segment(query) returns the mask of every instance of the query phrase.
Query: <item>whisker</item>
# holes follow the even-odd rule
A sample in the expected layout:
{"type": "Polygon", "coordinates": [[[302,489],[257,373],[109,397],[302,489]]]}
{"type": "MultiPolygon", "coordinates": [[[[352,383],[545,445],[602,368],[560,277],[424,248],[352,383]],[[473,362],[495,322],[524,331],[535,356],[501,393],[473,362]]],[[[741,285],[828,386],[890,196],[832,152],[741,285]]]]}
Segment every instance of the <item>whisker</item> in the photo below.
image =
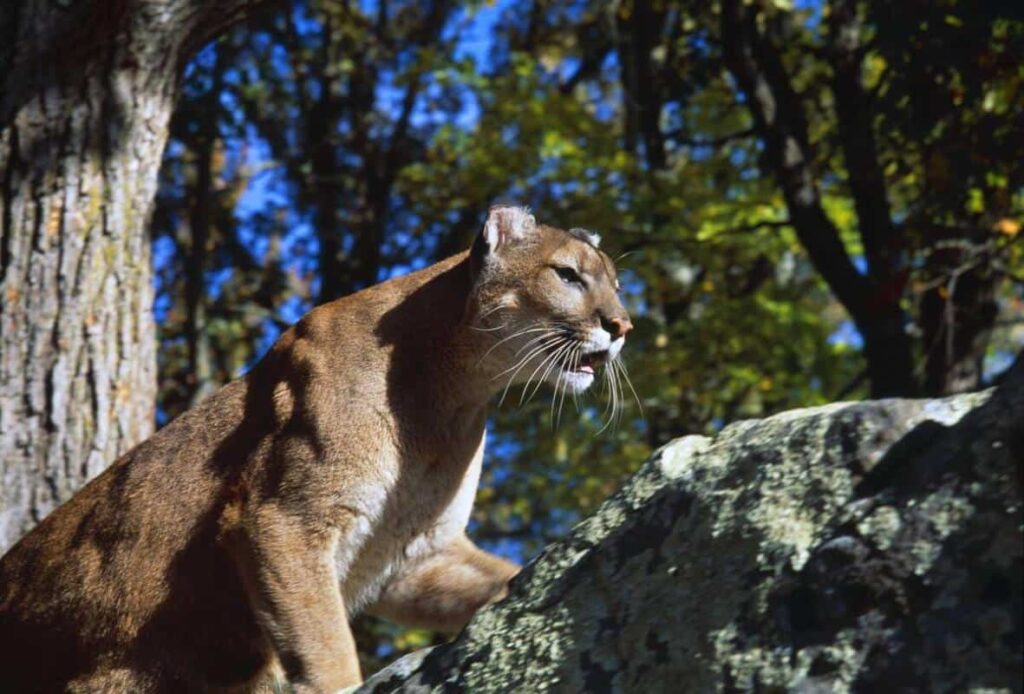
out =
{"type": "MultiPolygon", "coordinates": [[[[550,364],[554,364],[562,350],[553,350],[551,355],[539,364],[530,375],[525,384],[522,393],[519,404],[522,405],[529,385],[538,371],[546,365],[550,364]]],[[[543,372],[530,396],[531,399],[544,381],[550,369],[550,367],[543,372]]],[[[571,346],[572,342],[567,338],[563,338],[565,346],[571,346]]]]}
{"type": "Polygon", "coordinates": [[[560,385],[564,376],[564,370],[559,370],[551,400],[549,411],[549,419],[551,423],[552,431],[557,427],[554,420],[554,407],[560,385]]]}
{"type": "Polygon", "coordinates": [[[625,391],[622,385],[623,379],[623,372],[621,362],[616,361],[615,367],[616,375],[616,379],[619,391],[618,411],[616,415],[617,421],[621,423],[625,409],[626,398],[625,395],[625,391]]]}
{"type": "Polygon", "coordinates": [[[507,322],[498,326],[487,328],[483,328],[475,326],[470,326],[470,329],[480,332],[492,332],[501,330],[507,328],[510,323],[507,322]]]}
{"type": "Polygon", "coordinates": [[[613,368],[618,396],[613,414],[615,423],[612,428],[616,429],[621,422],[624,409],[624,399],[623,392],[620,365],[614,361],[614,366],[613,368]]]}
{"type": "Polygon", "coordinates": [[[523,335],[538,332],[548,331],[550,328],[538,326],[532,326],[516,332],[503,338],[490,347],[478,361],[476,365],[478,368],[488,356],[499,346],[510,340],[523,335]]]}
{"type": "MultiPolygon", "coordinates": [[[[568,362],[565,370],[571,372],[576,370],[578,366],[579,358],[580,360],[582,345],[578,343],[570,353],[568,362]]],[[[561,415],[564,405],[565,395],[568,388],[568,381],[566,380],[565,386],[562,390],[562,393],[559,402],[555,425],[559,427],[561,415]]]]}
{"type": "Polygon", "coordinates": [[[602,433],[607,427],[611,417],[614,413],[615,390],[614,389],[614,377],[610,368],[606,365],[603,374],[603,387],[605,391],[606,401],[605,406],[600,415],[605,424],[598,430],[598,434],[602,433]]]}
{"type": "MultiPolygon", "coordinates": [[[[535,375],[556,357],[555,352],[551,352],[536,366],[524,383],[521,392],[520,399],[518,404],[520,407],[526,402],[528,402],[527,395],[529,391],[535,375]]],[[[543,382],[543,375],[537,382],[531,395],[532,396],[543,382]]]]}
{"type": "Polygon", "coordinates": [[[502,405],[515,378],[521,369],[537,354],[542,352],[546,349],[550,349],[553,345],[557,345],[560,338],[554,336],[550,342],[544,342],[533,349],[522,359],[517,364],[515,370],[509,377],[498,404],[499,408],[502,405]]]}
{"type": "MultiPolygon", "coordinates": [[[[572,398],[575,409],[577,413],[581,412],[580,408],[579,391],[574,390],[572,394],[572,398]]],[[[580,347],[580,359],[582,359],[582,347],[580,347]]]]}
{"type": "MultiPolygon", "coordinates": [[[[516,359],[525,349],[530,348],[531,353],[537,349],[536,343],[541,342],[549,338],[558,340],[559,336],[550,333],[546,333],[539,336],[535,336],[529,340],[515,352],[512,359],[516,359]]],[[[491,380],[495,380],[514,369],[524,362],[520,361],[515,364],[507,368],[503,371],[493,376],[491,380]]]]}
{"type": "MultiPolygon", "coordinates": [[[[520,362],[519,366],[516,370],[509,378],[502,395],[499,405],[503,402],[515,378],[521,369],[532,359],[539,353],[546,349],[550,350],[560,345],[557,338],[550,343],[546,343],[533,351],[525,358],[520,362]]],[[[552,357],[544,357],[541,363],[545,362],[552,357]]]]}
{"type": "Polygon", "coordinates": [[[610,373],[610,369],[606,366],[603,372],[603,378],[602,385],[606,398],[605,408],[601,411],[601,418],[604,419],[608,416],[613,406],[613,391],[612,376],[610,373]]]}
{"type": "Polygon", "coordinates": [[[617,379],[617,375],[612,366],[614,362],[606,362],[606,375],[609,391],[609,403],[602,415],[604,418],[606,413],[608,413],[602,426],[595,435],[599,435],[612,426],[616,421],[616,413],[618,409],[619,395],[619,388],[617,379]]]}
{"type": "Polygon", "coordinates": [[[645,417],[642,403],[634,388],[628,373],[625,363],[617,360],[621,373],[633,396],[638,406],[641,418],[644,419],[645,417]]]}
{"type": "Polygon", "coordinates": [[[490,309],[486,312],[475,319],[478,321],[482,321],[494,314],[500,311],[511,307],[503,303],[499,303],[498,305],[490,309]]]}
{"type": "MultiPolygon", "coordinates": [[[[559,357],[556,363],[559,368],[558,375],[552,396],[549,414],[553,430],[557,424],[555,420],[555,403],[558,397],[559,391],[562,386],[567,385],[567,381],[563,384],[563,380],[565,379],[566,365],[564,360],[566,356],[571,354],[577,347],[578,343],[570,343],[567,348],[559,351],[559,357]]],[[[544,377],[546,379],[547,370],[544,377]]]]}
{"type": "MultiPolygon", "coordinates": [[[[538,380],[533,390],[527,399],[527,403],[535,396],[540,387],[547,379],[548,375],[552,369],[558,364],[558,360],[563,352],[572,346],[573,342],[568,342],[567,344],[552,354],[552,357],[544,362],[547,366],[538,380]]],[[[556,388],[559,382],[556,381],[556,388]]]]}

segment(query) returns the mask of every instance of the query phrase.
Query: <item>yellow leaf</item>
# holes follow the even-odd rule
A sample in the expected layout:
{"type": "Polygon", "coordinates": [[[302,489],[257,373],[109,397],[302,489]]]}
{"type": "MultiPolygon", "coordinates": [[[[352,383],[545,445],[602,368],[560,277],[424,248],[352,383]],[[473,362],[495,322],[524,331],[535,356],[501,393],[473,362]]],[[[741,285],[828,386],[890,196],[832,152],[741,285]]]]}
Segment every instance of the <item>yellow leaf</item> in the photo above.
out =
{"type": "Polygon", "coordinates": [[[996,223],[994,227],[996,231],[1004,235],[1012,237],[1019,233],[1021,226],[1020,222],[1016,220],[1008,218],[1003,218],[996,223]]]}

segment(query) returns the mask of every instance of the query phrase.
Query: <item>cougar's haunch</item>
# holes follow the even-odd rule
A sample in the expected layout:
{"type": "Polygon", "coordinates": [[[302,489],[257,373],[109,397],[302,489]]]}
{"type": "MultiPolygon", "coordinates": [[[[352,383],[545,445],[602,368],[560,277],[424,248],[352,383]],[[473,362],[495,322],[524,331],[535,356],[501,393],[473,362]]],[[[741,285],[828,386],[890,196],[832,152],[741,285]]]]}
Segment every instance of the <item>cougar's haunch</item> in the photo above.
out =
{"type": "Polygon", "coordinates": [[[0,689],[7,691],[262,691],[282,675],[299,691],[333,691],[361,680],[348,618],[364,609],[403,623],[451,631],[459,629],[479,607],[502,597],[518,566],[478,549],[464,534],[479,479],[488,399],[511,384],[546,381],[565,393],[585,390],[603,363],[613,370],[631,323],[618,297],[614,266],[589,232],[544,227],[522,208],[494,207],[471,250],[427,268],[318,307],[285,332],[258,365],[124,455],[0,558],[0,689]]]}

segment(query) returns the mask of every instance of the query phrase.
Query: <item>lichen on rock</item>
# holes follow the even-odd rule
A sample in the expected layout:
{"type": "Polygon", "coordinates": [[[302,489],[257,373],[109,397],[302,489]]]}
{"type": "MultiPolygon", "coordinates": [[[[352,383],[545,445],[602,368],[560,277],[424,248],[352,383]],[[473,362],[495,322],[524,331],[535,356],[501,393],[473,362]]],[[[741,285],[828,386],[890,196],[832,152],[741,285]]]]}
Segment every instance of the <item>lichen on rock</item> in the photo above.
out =
{"type": "Polygon", "coordinates": [[[369,679],[359,691],[588,692],[831,691],[1022,691],[1022,465],[1024,461],[1024,365],[1018,364],[998,390],[934,400],[889,400],[812,408],[730,425],[713,438],[684,437],[661,449],[600,509],[526,567],[506,600],[482,611],[454,642],[409,656],[369,679]]]}

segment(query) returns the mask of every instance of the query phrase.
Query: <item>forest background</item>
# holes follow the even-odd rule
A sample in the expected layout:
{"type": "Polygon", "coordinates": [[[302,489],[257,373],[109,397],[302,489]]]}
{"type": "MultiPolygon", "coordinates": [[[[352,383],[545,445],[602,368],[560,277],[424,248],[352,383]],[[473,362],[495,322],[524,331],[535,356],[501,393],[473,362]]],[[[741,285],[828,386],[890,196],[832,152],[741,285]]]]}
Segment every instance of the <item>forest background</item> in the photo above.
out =
{"type": "MultiPolygon", "coordinates": [[[[603,501],[652,450],[681,434],[714,432],[731,421],[848,398],[944,395],[994,383],[1024,344],[1024,17],[1002,4],[953,0],[781,0],[686,2],[296,0],[268,5],[190,56],[180,76],[144,251],[119,262],[152,280],[153,325],[158,388],[134,400],[140,419],[160,426],[251,366],[287,325],[318,304],[466,249],[493,202],[529,204],[545,223],[597,230],[622,273],[624,297],[637,327],[624,353],[634,386],[621,419],[608,422],[604,392],[567,404],[560,417],[546,394],[510,393],[490,422],[490,446],[470,533],[484,546],[521,561],[603,501]]],[[[5,158],[3,280],[7,310],[1,309],[0,422],[34,421],[14,375],[17,307],[33,270],[17,274],[16,164],[5,158]]],[[[439,636],[363,619],[357,632],[367,669],[439,636]]],[[[40,470],[83,455],[64,440],[32,454],[40,470]]],[[[48,510],[96,471],[87,467],[32,502],[48,510]]],[[[112,404],[86,392],[97,420],[112,404]]]]}

